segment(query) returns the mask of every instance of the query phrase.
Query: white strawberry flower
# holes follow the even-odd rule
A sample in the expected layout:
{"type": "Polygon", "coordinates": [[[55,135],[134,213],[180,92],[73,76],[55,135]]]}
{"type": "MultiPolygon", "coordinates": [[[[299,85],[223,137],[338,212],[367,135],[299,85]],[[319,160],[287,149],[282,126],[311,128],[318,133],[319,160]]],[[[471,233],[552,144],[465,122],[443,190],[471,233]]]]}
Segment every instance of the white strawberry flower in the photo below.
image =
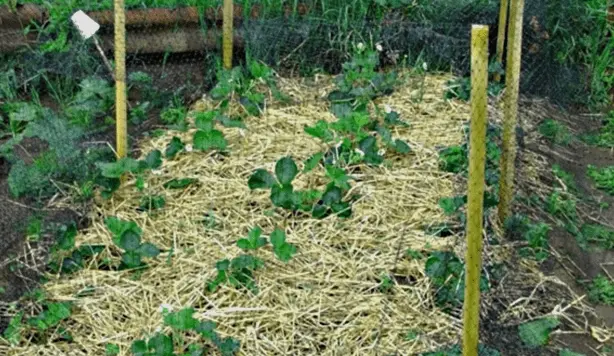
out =
{"type": "Polygon", "coordinates": [[[357,48],[359,51],[363,51],[365,47],[364,43],[361,42],[357,44],[357,48]]]}
{"type": "Polygon", "coordinates": [[[160,175],[162,174],[162,170],[153,170],[150,172],[154,175],[160,175]]]}
{"type": "Polygon", "coordinates": [[[365,155],[365,153],[361,150],[358,148],[356,148],[355,151],[355,153],[359,154],[362,157],[366,156],[365,155]]]}
{"type": "Polygon", "coordinates": [[[386,150],[384,149],[380,149],[378,152],[379,155],[382,156],[386,153],[386,150]]]}
{"type": "Polygon", "coordinates": [[[379,43],[376,44],[376,49],[378,52],[382,52],[383,50],[383,48],[381,44],[379,43]]]}
{"type": "Polygon", "coordinates": [[[193,146],[189,144],[185,146],[185,151],[188,152],[192,152],[193,150],[193,146]]]}
{"type": "Polygon", "coordinates": [[[423,62],[422,67],[424,71],[427,71],[428,67],[427,63],[425,62],[423,62]]]}
{"type": "Polygon", "coordinates": [[[386,104],[385,103],[384,110],[386,114],[390,114],[392,111],[392,109],[390,105],[386,104]]]}

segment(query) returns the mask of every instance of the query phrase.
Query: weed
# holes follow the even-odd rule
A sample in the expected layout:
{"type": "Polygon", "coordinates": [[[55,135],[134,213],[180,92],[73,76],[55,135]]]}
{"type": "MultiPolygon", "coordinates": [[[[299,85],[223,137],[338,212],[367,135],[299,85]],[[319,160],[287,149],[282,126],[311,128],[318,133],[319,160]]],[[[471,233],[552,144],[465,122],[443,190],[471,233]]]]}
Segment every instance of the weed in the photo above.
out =
{"type": "Polygon", "coordinates": [[[406,250],[406,254],[410,259],[415,260],[420,260],[424,258],[423,252],[411,249],[406,250]]]}
{"type": "Polygon", "coordinates": [[[160,250],[154,245],[150,243],[141,243],[141,237],[142,231],[135,222],[121,220],[115,217],[109,217],[105,219],[105,224],[109,230],[113,235],[113,243],[124,251],[122,255],[120,269],[128,269],[140,267],[145,265],[142,261],[143,257],[156,257],[160,254],[160,250]]]}
{"type": "Polygon", "coordinates": [[[169,107],[162,111],[160,117],[163,123],[167,125],[173,129],[180,131],[187,131],[187,121],[186,123],[187,115],[187,109],[182,105],[175,105],[170,107],[169,107]]]}
{"type": "Polygon", "coordinates": [[[562,219],[568,221],[573,221],[577,216],[576,206],[576,202],[573,196],[567,193],[561,191],[557,189],[548,196],[546,203],[546,208],[549,213],[554,216],[562,219]]]}
{"type": "Polygon", "coordinates": [[[541,135],[543,136],[551,142],[558,145],[563,145],[565,146],[570,144],[572,137],[567,126],[555,120],[551,119],[546,119],[539,125],[538,129],[541,135]]]}
{"type": "Polygon", "coordinates": [[[603,125],[597,133],[584,136],[584,141],[590,144],[602,147],[613,148],[614,146],[614,110],[609,112],[609,113],[603,125]]]}
{"type": "Polygon", "coordinates": [[[614,195],[614,166],[598,168],[589,164],[587,172],[588,176],[593,180],[597,188],[606,192],[611,195],[614,195]]]}
{"type": "Polygon", "coordinates": [[[614,306],[614,282],[605,276],[599,275],[593,279],[589,287],[589,291],[588,295],[590,300],[595,303],[599,303],[607,305],[614,306]]]}
{"type": "Polygon", "coordinates": [[[140,202],[139,209],[142,211],[152,211],[161,209],[166,205],[166,201],[164,197],[158,195],[150,196],[152,195],[148,195],[143,197],[142,197],[140,202]]]}
{"type": "Polygon", "coordinates": [[[41,219],[37,217],[33,217],[35,218],[31,218],[26,228],[26,235],[29,241],[39,241],[42,236],[43,228],[42,223],[43,223],[41,219]]]}
{"type": "Polygon", "coordinates": [[[111,109],[114,104],[114,91],[108,81],[94,77],[83,79],[79,85],[80,90],[66,109],[65,112],[70,122],[82,127],[89,127],[93,124],[95,119],[105,115],[111,109]]]}
{"type": "Polygon", "coordinates": [[[526,225],[526,232],[523,234],[528,246],[521,248],[519,252],[522,257],[531,258],[539,262],[545,261],[549,255],[549,240],[548,235],[551,229],[547,224],[543,223],[536,223],[526,225]]]}
{"type": "Polygon", "coordinates": [[[120,351],[119,345],[108,343],[105,346],[105,356],[114,356],[119,355],[120,351]]]}
{"type": "Polygon", "coordinates": [[[558,180],[561,185],[561,188],[571,192],[577,192],[577,188],[574,177],[572,174],[562,169],[557,163],[552,166],[552,173],[558,180]]]}
{"type": "Polygon", "coordinates": [[[530,348],[536,348],[547,345],[550,339],[550,335],[553,330],[560,325],[559,319],[549,317],[521,324],[518,329],[520,338],[525,345],[530,348]]]}
{"type": "Polygon", "coordinates": [[[597,246],[598,249],[607,250],[614,249],[614,231],[602,225],[596,224],[584,224],[575,234],[579,245],[584,249],[588,249],[592,246],[597,246]]]}
{"type": "Polygon", "coordinates": [[[163,187],[167,189],[184,189],[189,186],[199,181],[195,178],[176,178],[163,183],[163,187]]]}

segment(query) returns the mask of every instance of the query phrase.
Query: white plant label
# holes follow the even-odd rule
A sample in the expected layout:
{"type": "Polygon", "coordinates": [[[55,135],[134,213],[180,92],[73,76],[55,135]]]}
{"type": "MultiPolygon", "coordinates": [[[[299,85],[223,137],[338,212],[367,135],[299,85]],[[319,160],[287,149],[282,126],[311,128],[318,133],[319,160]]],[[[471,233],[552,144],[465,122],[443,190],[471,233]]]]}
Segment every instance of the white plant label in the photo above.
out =
{"type": "Polygon", "coordinates": [[[81,35],[84,39],[88,39],[94,35],[100,28],[100,25],[91,18],[85,13],[81,9],[72,15],[71,20],[76,27],[79,31],[81,35]]]}

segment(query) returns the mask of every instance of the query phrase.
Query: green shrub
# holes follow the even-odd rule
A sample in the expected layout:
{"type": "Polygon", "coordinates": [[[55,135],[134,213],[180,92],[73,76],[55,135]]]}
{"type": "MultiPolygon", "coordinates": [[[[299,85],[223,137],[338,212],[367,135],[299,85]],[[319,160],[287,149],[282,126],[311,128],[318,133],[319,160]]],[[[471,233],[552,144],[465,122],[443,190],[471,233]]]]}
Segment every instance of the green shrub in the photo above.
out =
{"type": "Polygon", "coordinates": [[[587,172],[588,176],[593,180],[597,188],[606,192],[611,195],[614,195],[614,166],[598,168],[589,164],[587,172]]]}
{"type": "Polygon", "coordinates": [[[589,287],[589,299],[595,303],[599,303],[607,305],[614,306],[614,282],[605,276],[599,275],[593,279],[589,287]]]}
{"type": "Polygon", "coordinates": [[[541,135],[543,136],[551,142],[555,144],[567,146],[571,142],[572,138],[568,128],[563,124],[555,120],[551,119],[546,119],[539,125],[538,129],[541,135]]]}

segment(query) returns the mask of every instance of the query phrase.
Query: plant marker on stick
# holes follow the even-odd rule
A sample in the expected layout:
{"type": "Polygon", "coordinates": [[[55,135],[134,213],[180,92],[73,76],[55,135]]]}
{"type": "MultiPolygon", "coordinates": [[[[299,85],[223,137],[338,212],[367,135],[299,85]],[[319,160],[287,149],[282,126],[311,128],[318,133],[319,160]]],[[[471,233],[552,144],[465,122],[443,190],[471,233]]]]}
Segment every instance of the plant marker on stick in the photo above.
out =
{"type": "Polygon", "coordinates": [[[94,43],[98,51],[101,55],[104,62],[111,74],[114,78],[114,72],[112,67],[109,61],[105,55],[96,36],[95,35],[100,28],[100,25],[91,18],[84,12],[80,10],[71,15],[71,20],[74,25],[78,30],[84,40],[91,38],[93,38],[94,43]]]}

